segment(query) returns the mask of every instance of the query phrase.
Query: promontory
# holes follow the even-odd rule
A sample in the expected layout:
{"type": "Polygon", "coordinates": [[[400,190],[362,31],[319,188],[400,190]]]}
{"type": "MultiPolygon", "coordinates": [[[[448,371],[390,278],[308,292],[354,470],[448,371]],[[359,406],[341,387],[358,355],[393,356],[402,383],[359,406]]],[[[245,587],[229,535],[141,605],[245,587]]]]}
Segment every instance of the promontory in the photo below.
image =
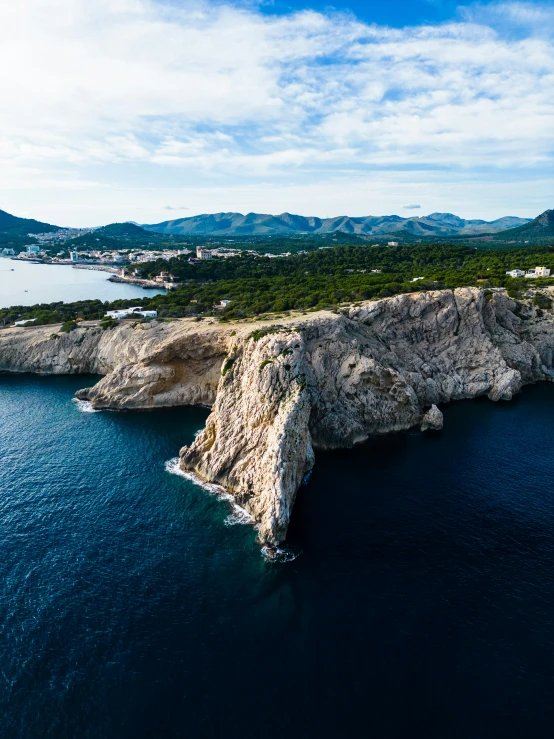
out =
{"type": "Polygon", "coordinates": [[[439,404],[485,395],[494,401],[511,399],[525,384],[554,378],[554,314],[534,306],[531,300],[512,301],[503,290],[457,289],[399,295],[330,312],[313,313],[277,321],[232,325],[181,320],[145,323],[127,321],[107,330],[95,325],[82,325],[66,334],[54,326],[14,328],[0,330],[0,371],[48,374],[101,374],[102,380],[77,394],[98,409],[134,410],[187,405],[208,405],[212,408],[204,430],[180,454],[181,467],[210,482],[223,486],[256,520],[260,542],[274,546],[284,541],[297,490],[315,462],[314,449],[349,447],[373,435],[405,430],[417,426],[434,431],[443,425],[439,404]]]}

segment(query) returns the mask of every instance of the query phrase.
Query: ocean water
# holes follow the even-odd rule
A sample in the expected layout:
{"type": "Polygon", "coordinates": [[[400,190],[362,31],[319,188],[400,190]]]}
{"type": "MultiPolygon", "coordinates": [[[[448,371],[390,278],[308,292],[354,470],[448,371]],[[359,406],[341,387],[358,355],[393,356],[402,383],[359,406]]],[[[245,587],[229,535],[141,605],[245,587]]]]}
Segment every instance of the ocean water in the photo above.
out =
{"type": "Polygon", "coordinates": [[[159,293],[165,293],[165,290],[151,289],[146,290],[136,285],[109,282],[111,274],[104,271],[75,269],[68,265],[53,265],[37,264],[4,258],[0,258],[0,309],[17,305],[27,306],[58,301],[71,302],[90,299],[99,299],[103,301],[150,297],[159,293]]]}
{"type": "Polygon", "coordinates": [[[4,375],[0,377],[0,736],[4,739],[231,737],[312,737],[539,738],[553,736],[554,709],[554,385],[528,387],[514,403],[462,402],[446,407],[444,432],[425,436],[415,432],[372,440],[349,451],[319,453],[310,483],[301,489],[290,528],[290,549],[297,557],[286,563],[270,563],[261,556],[252,527],[233,523],[241,517],[225,502],[165,468],[205,421],[205,409],[177,409],[140,413],[90,412],[72,401],[73,391],[90,383],[90,378],[42,378],[4,375]]]}

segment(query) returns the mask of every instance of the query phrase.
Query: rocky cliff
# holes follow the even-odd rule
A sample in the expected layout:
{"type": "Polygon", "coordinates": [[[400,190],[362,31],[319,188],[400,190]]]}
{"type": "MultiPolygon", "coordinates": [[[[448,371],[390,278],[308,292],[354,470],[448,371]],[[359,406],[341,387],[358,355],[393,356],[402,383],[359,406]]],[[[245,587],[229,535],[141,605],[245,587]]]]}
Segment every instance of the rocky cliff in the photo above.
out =
{"type": "Polygon", "coordinates": [[[0,370],[51,373],[103,373],[103,380],[79,394],[98,408],[134,409],[207,403],[213,407],[205,427],[191,446],[181,449],[181,466],[205,480],[224,486],[257,521],[260,541],[274,546],[284,539],[298,487],[314,463],[313,448],[348,447],[372,435],[404,430],[421,424],[422,429],[439,429],[443,422],[437,404],[484,395],[493,400],[510,399],[525,383],[554,379],[554,317],[550,310],[537,310],[528,302],[515,303],[502,293],[467,288],[397,296],[344,309],[337,314],[319,312],[277,325],[224,326],[182,321],[170,323],[126,324],[104,331],[97,327],[86,327],[61,335],[48,327],[0,331],[0,370]]]}

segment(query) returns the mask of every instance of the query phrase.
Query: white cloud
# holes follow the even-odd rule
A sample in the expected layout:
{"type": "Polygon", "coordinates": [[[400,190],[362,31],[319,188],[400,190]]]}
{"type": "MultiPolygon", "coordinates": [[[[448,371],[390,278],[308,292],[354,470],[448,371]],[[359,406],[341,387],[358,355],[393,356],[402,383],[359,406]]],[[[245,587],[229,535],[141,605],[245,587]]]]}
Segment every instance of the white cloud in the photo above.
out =
{"type": "MultiPolygon", "coordinates": [[[[393,171],[416,182],[455,183],[457,179],[480,178],[491,185],[514,181],[505,211],[514,210],[522,178],[551,179],[554,145],[554,41],[545,31],[545,5],[514,3],[468,9],[462,22],[402,29],[365,25],[346,15],[305,12],[278,18],[227,5],[185,1],[178,8],[146,0],[29,0],[0,5],[0,82],[3,97],[0,112],[0,194],[23,207],[25,188],[35,199],[47,183],[57,183],[53,190],[80,188],[89,192],[125,190],[140,200],[154,185],[175,188],[174,198],[193,185],[203,194],[202,211],[210,211],[210,193],[251,187],[265,193],[294,185],[315,193],[323,179],[330,193],[345,176],[355,183],[361,173],[375,181],[394,181],[393,171]],[[520,31],[516,36],[504,32],[507,20],[520,31]]],[[[314,197],[310,213],[321,212],[314,197]]],[[[473,214],[479,214],[483,200],[475,203],[473,214]]]]}

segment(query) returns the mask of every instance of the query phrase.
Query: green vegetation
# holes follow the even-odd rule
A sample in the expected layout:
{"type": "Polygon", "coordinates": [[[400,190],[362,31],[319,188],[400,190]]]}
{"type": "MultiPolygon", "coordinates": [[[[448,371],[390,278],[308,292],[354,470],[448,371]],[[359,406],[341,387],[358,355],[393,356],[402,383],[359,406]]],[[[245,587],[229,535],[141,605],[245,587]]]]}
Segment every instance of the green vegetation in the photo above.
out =
{"type": "Polygon", "coordinates": [[[23,250],[25,246],[38,243],[34,237],[28,234],[52,232],[58,231],[58,227],[32,219],[20,218],[12,215],[0,209],[0,250],[6,248],[13,249],[17,252],[23,250]]]}
{"type": "Polygon", "coordinates": [[[495,242],[504,242],[508,244],[512,242],[526,243],[531,242],[537,244],[551,244],[554,238],[554,210],[547,210],[529,223],[519,227],[500,232],[493,237],[495,242]]]}
{"type": "MultiPolygon", "coordinates": [[[[528,286],[538,287],[554,283],[554,279],[527,280],[510,278],[504,273],[513,268],[529,269],[541,264],[554,270],[554,247],[484,250],[458,245],[428,244],[396,247],[340,246],[330,249],[319,249],[285,258],[264,258],[245,253],[227,260],[215,259],[191,264],[183,258],[148,263],[140,266],[148,277],[168,270],[183,282],[178,289],[163,295],[141,298],[143,307],[157,310],[160,318],[217,316],[220,320],[252,319],[267,313],[277,318],[290,310],[305,312],[320,309],[335,310],[339,305],[423,290],[475,286],[486,288],[505,287],[514,298],[520,298],[528,286]],[[224,308],[215,307],[224,299],[232,301],[224,308]]],[[[36,318],[36,324],[64,323],[77,318],[102,320],[107,310],[128,307],[135,299],[103,303],[97,300],[66,304],[59,302],[47,305],[21,306],[0,310],[0,325],[7,325],[17,320],[36,318]]],[[[251,337],[257,341],[272,328],[252,332],[251,337]]]]}
{"type": "Polygon", "coordinates": [[[224,376],[230,371],[235,361],[235,358],[227,358],[223,366],[221,374],[224,376]]]}
{"type": "Polygon", "coordinates": [[[273,363],[273,360],[267,359],[266,359],[261,362],[259,370],[261,374],[266,365],[273,363]]]}
{"type": "Polygon", "coordinates": [[[552,300],[544,294],[538,293],[534,295],[533,303],[538,309],[547,310],[552,308],[552,300]]]}
{"type": "Polygon", "coordinates": [[[74,330],[78,327],[77,323],[73,320],[69,320],[65,322],[64,322],[60,329],[61,333],[68,333],[73,330],[74,330]]]}
{"type": "Polygon", "coordinates": [[[102,330],[107,330],[113,328],[115,328],[118,324],[118,322],[114,319],[110,317],[106,317],[101,320],[100,326],[102,330]]]}
{"type": "Polygon", "coordinates": [[[278,327],[270,327],[262,329],[256,330],[251,333],[248,338],[252,338],[256,342],[265,336],[276,333],[280,330],[278,327]]]}
{"type": "MultiPolygon", "coordinates": [[[[95,251],[111,251],[125,249],[136,251],[146,251],[185,248],[190,248],[184,238],[148,232],[133,224],[112,224],[86,234],[68,240],[63,243],[63,250],[67,252],[74,249],[80,252],[95,251]]],[[[49,246],[49,251],[59,252],[60,245],[49,246]]]]}
{"type": "Polygon", "coordinates": [[[20,218],[12,215],[0,209],[0,232],[5,233],[17,234],[26,238],[29,234],[52,232],[58,231],[58,227],[53,225],[38,221],[34,219],[20,218]]]}

